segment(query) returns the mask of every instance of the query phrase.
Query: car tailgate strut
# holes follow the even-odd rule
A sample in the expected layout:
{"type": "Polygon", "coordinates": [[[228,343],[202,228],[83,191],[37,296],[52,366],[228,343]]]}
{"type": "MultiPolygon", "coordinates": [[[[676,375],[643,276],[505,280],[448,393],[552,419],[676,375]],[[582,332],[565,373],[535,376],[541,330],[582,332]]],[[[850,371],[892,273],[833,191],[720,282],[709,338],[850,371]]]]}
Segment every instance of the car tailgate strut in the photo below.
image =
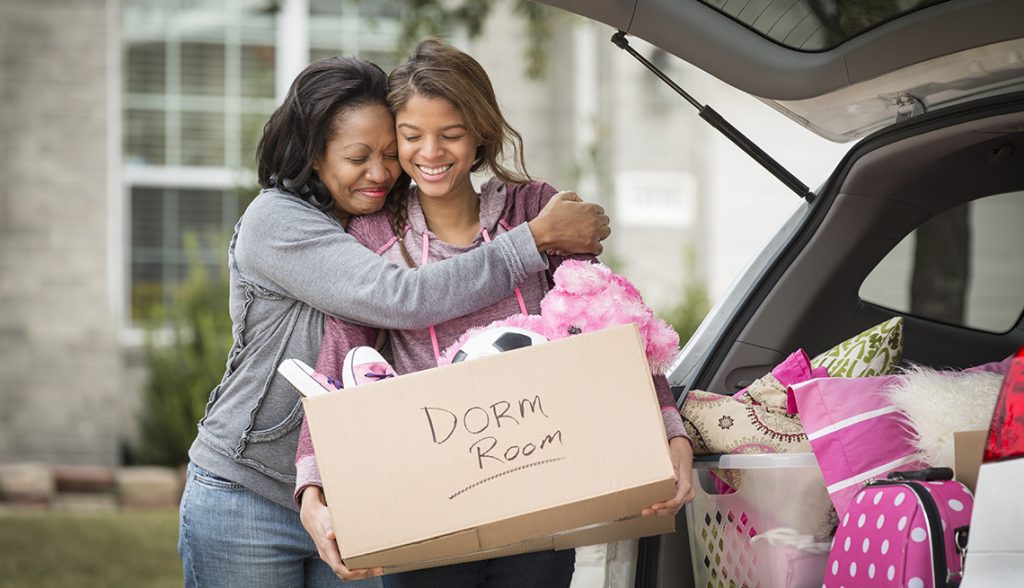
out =
{"type": "Polygon", "coordinates": [[[625,31],[619,31],[611,37],[612,43],[629,53],[698,110],[699,116],[720,132],[807,202],[813,202],[815,195],[807,186],[709,106],[701,104],[673,81],[668,76],[629,45],[625,31]]]}

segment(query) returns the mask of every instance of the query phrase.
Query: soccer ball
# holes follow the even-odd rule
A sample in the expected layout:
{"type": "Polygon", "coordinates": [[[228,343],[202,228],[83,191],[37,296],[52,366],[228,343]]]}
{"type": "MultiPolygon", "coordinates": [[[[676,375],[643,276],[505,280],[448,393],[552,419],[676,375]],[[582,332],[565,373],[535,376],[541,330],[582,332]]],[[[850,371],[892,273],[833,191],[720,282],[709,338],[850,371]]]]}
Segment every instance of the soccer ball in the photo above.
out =
{"type": "Polygon", "coordinates": [[[547,342],[547,338],[533,331],[517,327],[503,326],[484,330],[468,338],[465,342],[452,357],[452,363],[460,362],[497,354],[506,351],[530,346],[547,342]]]}

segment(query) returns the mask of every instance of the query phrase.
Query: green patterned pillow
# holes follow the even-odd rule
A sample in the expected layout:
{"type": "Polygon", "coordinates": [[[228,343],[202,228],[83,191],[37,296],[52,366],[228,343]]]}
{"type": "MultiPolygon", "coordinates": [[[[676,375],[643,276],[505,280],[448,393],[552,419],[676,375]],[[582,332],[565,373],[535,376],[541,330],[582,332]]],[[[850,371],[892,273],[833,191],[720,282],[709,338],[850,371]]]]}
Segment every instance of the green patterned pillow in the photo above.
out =
{"type": "Polygon", "coordinates": [[[873,327],[837,345],[830,350],[814,358],[811,362],[812,368],[827,367],[830,377],[865,377],[891,374],[900,362],[903,348],[903,317],[897,317],[873,327]]]}

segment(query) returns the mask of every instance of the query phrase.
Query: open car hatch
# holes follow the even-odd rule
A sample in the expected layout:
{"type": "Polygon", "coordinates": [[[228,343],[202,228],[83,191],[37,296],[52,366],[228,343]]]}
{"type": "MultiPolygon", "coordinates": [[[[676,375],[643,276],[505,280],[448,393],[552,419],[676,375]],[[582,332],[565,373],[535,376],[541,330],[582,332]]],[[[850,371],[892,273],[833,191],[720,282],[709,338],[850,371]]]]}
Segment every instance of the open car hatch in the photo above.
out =
{"type": "Polygon", "coordinates": [[[630,46],[624,32],[619,30],[612,38],[613,43],[630,54],[698,110],[700,117],[738,146],[799,196],[809,202],[813,201],[814,194],[806,185],[708,105],[703,105],[668,77],[665,73],[630,46]]]}
{"type": "Polygon", "coordinates": [[[854,0],[540,0],[607,24],[651,43],[739,89],[762,100],[816,134],[836,142],[851,141],[907,118],[970,101],[1024,89],[1024,3],[1019,0],[919,0],[866,2],[854,0]]]}

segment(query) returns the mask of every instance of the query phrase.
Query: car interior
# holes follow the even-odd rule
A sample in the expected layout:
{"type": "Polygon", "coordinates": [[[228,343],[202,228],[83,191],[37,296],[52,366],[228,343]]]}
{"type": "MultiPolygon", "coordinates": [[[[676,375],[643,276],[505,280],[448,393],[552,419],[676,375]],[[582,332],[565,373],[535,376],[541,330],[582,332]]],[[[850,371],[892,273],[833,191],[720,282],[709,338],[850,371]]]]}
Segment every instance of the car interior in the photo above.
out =
{"type": "MultiPolygon", "coordinates": [[[[764,375],[799,348],[813,356],[894,317],[903,317],[901,366],[918,365],[938,369],[961,369],[1004,360],[1024,344],[1024,230],[1024,41],[1020,40],[1024,5],[1016,0],[919,0],[866,4],[808,0],[541,0],[617,29],[611,41],[643,62],[627,45],[629,36],[643,39],[766,103],[813,132],[837,142],[859,139],[825,183],[812,193],[715,306],[682,351],[668,376],[681,407],[693,389],[732,395],[764,375]]],[[[640,540],[635,586],[693,586],[694,579],[685,515],[680,513],[676,533],[640,540]]]]}
{"type": "MultiPolygon", "coordinates": [[[[712,361],[692,386],[722,392],[739,390],[750,377],[762,374],[799,346],[813,354],[895,315],[894,311],[862,300],[858,291],[870,273],[901,240],[936,215],[988,196],[1024,191],[1024,115],[1017,100],[999,107],[993,106],[988,113],[978,108],[892,129],[861,144],[846,158],[821,194],[814,225],[776,262],[775,277],[766,279],[743,311],[748,318],[737,320],[735,337],[722,337],[719,362],[712,361]]],[[[905,319],[904,360],[931,366],[964,367],[1006,357],[1024,341],[1024,326],[1019,319],[1002,332],[989,332],[908,315],[905,319]]],[[[1024,193],[1017,209],[1024,221],[1024,193]]],[[[1020,242],[1012,233],[1005,236],[1009,243],[1020,242]]],[[[1024,308],[1023,294],[1018,309],[1024,308]]]]}
{"type": "MultiPolygon", "coordinates": [[[[868,276],[903,239],[941,213],[995,196],[1007,202],[1008,232],[993,236],[1018,252],[1024,237],[1019,225],[1024,219],[1024,98],[1017,95],[910,121],[871,136],[852,150],[822,189],[803,230],[783,250],[737,312],[733,321],[718,337],[692,382],[672,381],[679,393],[691,388],[732,394],[767,372],[798,347],[814,354],[894,316],[904,316],[904,361],[937,368],[964,368],[1006,358],[1024,342],[1024,290],[1019,286],[1024,267],[1004,268],[997,278],[1006,282],[998,289],[1014,299],[1006,305],[1017,313],[1001,331],[985,330],[904,313],[863,300],[859,293],[868,276]]],[[[679,516],[676,534],[642,540],[637,586],[644,585],[643,577],[660,578],[656,586],[677,585],[680,578],[692,578],[685,518],[679,516]]]]}

